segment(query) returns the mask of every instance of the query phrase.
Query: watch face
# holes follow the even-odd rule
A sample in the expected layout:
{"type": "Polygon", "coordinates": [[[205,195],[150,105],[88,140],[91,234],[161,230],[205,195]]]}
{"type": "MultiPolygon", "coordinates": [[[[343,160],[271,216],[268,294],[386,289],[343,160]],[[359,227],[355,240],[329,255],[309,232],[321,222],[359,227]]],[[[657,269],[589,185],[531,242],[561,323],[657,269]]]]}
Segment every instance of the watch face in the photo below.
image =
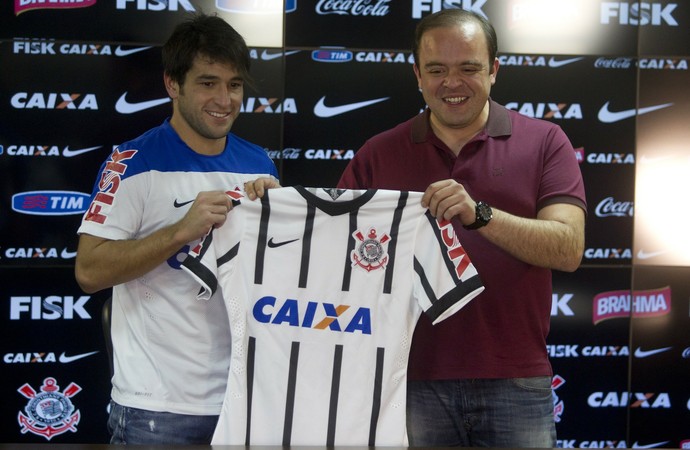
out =
{"type": "Polygon", "coordinates": [[[492,216],[492,211],[488,204],[482,202],[478,202],[476,209],[477,219],[487,223],[491,220],[492,216]]]}

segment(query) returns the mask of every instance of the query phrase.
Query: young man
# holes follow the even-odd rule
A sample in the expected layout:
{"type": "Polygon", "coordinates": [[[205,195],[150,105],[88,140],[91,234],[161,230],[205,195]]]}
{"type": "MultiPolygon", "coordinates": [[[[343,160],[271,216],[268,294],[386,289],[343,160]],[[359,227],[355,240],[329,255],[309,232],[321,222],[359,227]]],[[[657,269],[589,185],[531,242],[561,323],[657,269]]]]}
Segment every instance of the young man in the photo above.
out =
{"type": "Polygon", "coordinates": [[[114,369],[111,410],[108,425],[114,444],[209,444],[216,424],[225,391],[230,354],[230,331],[221,297],[205,302],[194,300],[199,287],[179,269],[184,253],[212,228],[223,224],[232,205],[225,191],[244,189],[251,199],[262,195],[265,188],[278,186],[276,168],[263,149],[229,132],[241,109],[244,83],[249,79],[249,51],[242,37],[220,17],[199,15],[177,26],[163,48],[164,83],[173,105],[172,116],[157,127],[115,149],[103,165],[95,185],[91,204],[82,221],[75,273],[82,290],[90,293],[113,287],[112,330],[114,369]]]}
{"type": "Polygon", "coordinates": [[[528,118],[506,109],[489,98],[491,86],[495,83],[499,66],[496,35],[492,25],[481,16],[459,9],[446,9],[423,18],[417,26],[414,49],[414,72],[428,108],[421,114],[368,140],[355,156],[339,180],[339,188],[380,188],[425,191],[422,201],[437,218],[451,219],[485,286],[485,291],[459,313],[433,328],[423,316],[417,324],[411,348],[408,391],[408,434],[412,446],[556,447],[551,385],[552,371],[546,352],[552,298],[551,269],[574,271],[579,265],[584,248],[585,196],[582,179],[572,146],[560,128],[549,122],[528,118]]]}

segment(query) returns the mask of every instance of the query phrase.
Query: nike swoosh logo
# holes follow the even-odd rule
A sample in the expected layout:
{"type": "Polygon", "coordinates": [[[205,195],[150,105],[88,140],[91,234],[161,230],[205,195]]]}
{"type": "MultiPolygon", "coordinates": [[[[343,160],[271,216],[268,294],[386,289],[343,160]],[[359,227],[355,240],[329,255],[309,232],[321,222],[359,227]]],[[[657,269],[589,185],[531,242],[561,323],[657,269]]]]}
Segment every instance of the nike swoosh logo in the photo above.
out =
{"type": "Polygon", "coordinates": [[[652,252],[647,252],[643,250],[639,250],[637,254],[637,258],[640,259],[644,260],[645,259],[649,259],[663,254],[667,252],[665,250],[652,252]]]}
{"type": "Polygon", "coordinates": [[[634,356],[638,358],[643,358],[657,354],[665,352],[671,349],[672,347],[661,348],[657,349],[650,350],[644,351],[639,347],[634,351],[634,356]]]}
{"type": "Polygon", "coordinates": [[[68,251],[66,248],[61,251],[61,255],[60,255],[62,259],[70,259],[76,257],[77,252],[76,251],[74,252],[68,251]]]}
{"type": "Polygon", "coordinates": [[[640,445],[637,441],[633,444],[632,448],[654,448],[659,447],[668,443],[670,441],[665,441],[652,444],[644,445],[640,445]]]}
{"type": "Polygon", "coordinates": [[[266,50],[263,50],[261,54],[261,60],[268,61],[273,60],[279,58],[283,56],[288,56],[294,54],[299,53],[299,50],[289,51],[284,52],[270,53],[266,50]]]}
{"type": "Polygon", "coordinates": [[[273,238],[270,238],[268,242],[268,247],[272,248],[276,248],[296,241],[299,239],[295,239],[279,242],[274,242],[273,238]]]}
{"type": "Polygon", "coordinates": [[[584,59],[584,57],[578,57],[562,60],[557,60],[553,57],[551,57],[548,62],[548,66],[552,68],[557,68],[584,59]]]}
{"type": "Polygon", "coordinates": [[[382,98],[366,101],[359,102],[337,106],[328,106],[324,105],[325,95],[317,103],[314,108],[314,114],[318,117],[327,118],[335,116],[381,102],[387,100],[389,97],[382,98]]]}
{"type": "Polygon", "coordinates": [[[191,200],[182,202],[178,202],[176,198],[173,205],[175,208],[179,208],[193,202],[194,201],[193,199],[191,200]]]}
{"type": "Polygon", "coordinates": [[[140,47],[133,48],[129,49],[124,49],[120,46],[118,46],[115,50],[115,55],[121,57],[127,56],[152,48],[152,46],[140,47]]]}
{"type": "Polygon", "coordinates": [[[640,158],[639,162],[645,164],[652,164],[667,160],[676,157],[673,155],[666,155],[654,157],[644,155],[640,158]]]}
{"type": "Polygon", "coordinates": [[[83,148],[85,149],[72,150],[67,147],[63,150],[63,156],[66,157],[72,157],[85,153],[101,148],[103,146],[95,146],[97,147],[83,148]]]}
{"type": "Polygon", "coordinates": [[[122,114],[129,114],[138,112],[157,106],[170,102],[170,98],[164,98],[135,103],[131,103],[126,100],[127,91],[118,99],[115,107],[116,111],[122,114]]]}
{"type": "Polygon", "coordinates": [[[606,123],[614,123],[637,115],[641,115],[671,106],[674,103],[670,103],[637,109],[636,108],[614,112],[608,110],[610,102],[606,102],[599,111],[598,116],[599,121],[606,123]]]}
{"type": "Polygon", "coordinates": [[[82,359],[95,354],[99,352],[98,351],[94,351],[92,352],[84,353],[79,355],[67,356],[63,351],[59,357],[59,362],[62,363],[70,363],[77,360],[82,359]]]}

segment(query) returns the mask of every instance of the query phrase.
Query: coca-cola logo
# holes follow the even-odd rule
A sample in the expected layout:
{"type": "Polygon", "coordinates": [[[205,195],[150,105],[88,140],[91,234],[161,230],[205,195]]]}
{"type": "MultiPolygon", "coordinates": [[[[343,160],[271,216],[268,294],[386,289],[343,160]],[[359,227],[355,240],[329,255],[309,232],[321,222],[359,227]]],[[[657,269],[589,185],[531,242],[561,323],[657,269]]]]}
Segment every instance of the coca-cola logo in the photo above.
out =
{"type": "Polygon", "coordinates": [[[616,201],[613,197],[609,197],[602,200],[596,207],[595,214],[599,217],[633,217],[633,202],[625,201],[616,201]]]}
{"type": "Polygon", "coordinates": [[[384,16],[388,14],[390,10],[389,6],[390,0],[319,0],[315,9],[317,13],[321,15],[334,14],[360,16],[384,16]]]}
{"type": "Polygon", "coordinates": [[[626,69],[632,67],[633,62],[633,58],[625,57],[608,58],[604,57],[600,57],[595,61],[594,66],[595,68],[618,69],[626,69]]]}

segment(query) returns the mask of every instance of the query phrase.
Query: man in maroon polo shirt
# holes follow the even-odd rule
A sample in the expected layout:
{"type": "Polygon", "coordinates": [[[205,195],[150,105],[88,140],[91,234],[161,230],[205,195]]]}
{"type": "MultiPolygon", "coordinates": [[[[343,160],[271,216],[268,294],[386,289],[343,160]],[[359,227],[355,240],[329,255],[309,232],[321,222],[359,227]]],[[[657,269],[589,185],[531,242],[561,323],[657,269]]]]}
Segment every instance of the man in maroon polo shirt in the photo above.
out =
{"type": "Polygon", "coordinates": [[[556,448],[551,381],[553,375],[546,351],[546,339],[549,329],[552,293],[551,270],[574,271],[579,266],[583,252],[586,203],[583,182],[573,147],[562,130],[551,122],[525,117],[494,102],[489,96],[499,68],[496,34],[491,24],[481,16],[459,9],[447,9],[425,17],[417,26],[414,48],[414,72],[428,108],[417,116],[366,141],[341,176],[338,188],[379,188],[424,191],[423,203],[438,218],[450,219],[487,289],[462,311],[436,327],[424,318],[419,321],[412,342],[408,374],[408,432],[411,446],[524,447],[556,448]]]}

